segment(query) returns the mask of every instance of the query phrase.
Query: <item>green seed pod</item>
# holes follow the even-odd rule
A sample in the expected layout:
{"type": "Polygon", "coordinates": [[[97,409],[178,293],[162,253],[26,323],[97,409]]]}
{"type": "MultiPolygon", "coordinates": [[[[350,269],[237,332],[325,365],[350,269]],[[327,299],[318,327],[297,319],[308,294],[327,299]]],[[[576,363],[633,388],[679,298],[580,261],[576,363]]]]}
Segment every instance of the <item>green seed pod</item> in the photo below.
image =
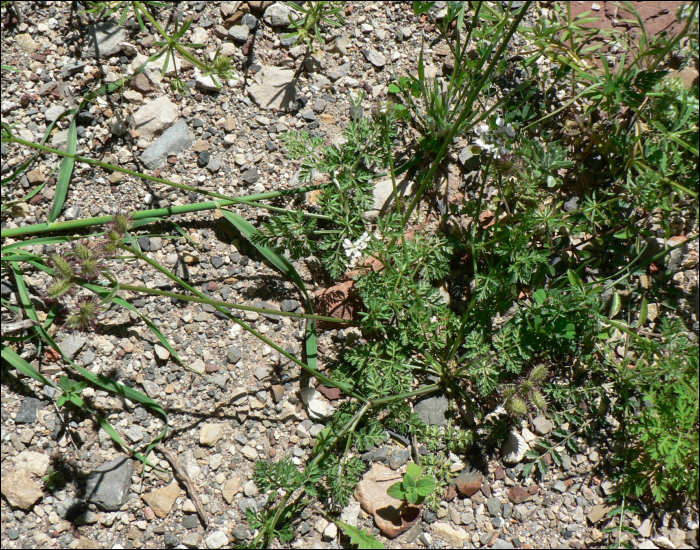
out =
{"type": "Polygon", "coordinates": [[[533,405],[540,411],[545,411],[547,407],[546,401],[543,395],[539,391],[535,391],[530,395],[530,399],[533,405]]]}
{"type": "Polygon", "coordinates": [[[536,365],[530,373],[529,378],[534,383],[543,381],[547,375],[547,366],[543,363],[536,365]]]}
{"type": "Polygon", "coordinates": [[[73,284],[72,280],[68,279],[58,279],[48,288],[47,293],[48,297],[53,300],[58,298],[69,292],[73,289],[73,284]]]}
{"type": "Polygon", "coordinates": [[[516,396],[506,401],[506,410],[511,414],[518,416],[524,416],[527,412],[527,406],[525,402],[519,397],[516,396]]]}
{"type": "Polygon", "coordinates": [[[71,279],[74,275],[73,267],[72,266],[68,259],[58,254],[54,254],[51,258],[51,263],[52,263],[57,276],[63,279],[71,279]]]}

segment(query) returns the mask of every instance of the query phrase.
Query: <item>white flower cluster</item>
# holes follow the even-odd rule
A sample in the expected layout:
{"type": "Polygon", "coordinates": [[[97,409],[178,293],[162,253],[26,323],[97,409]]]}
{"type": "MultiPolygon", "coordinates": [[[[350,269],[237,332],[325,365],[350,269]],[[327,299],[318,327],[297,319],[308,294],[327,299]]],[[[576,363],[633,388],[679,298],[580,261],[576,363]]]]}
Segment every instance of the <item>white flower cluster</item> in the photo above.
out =
{"type": "Polygon", "coordinates": [[[495,122],[497,127],[493,130],[489,125],[485,124],[480,125],[476,130],[478,137],[476,144],[483,149],[493,155],[494,159],[499,159],[503,155],[511,151],[505,147],[509,138],[515,137],[515,131],[510,123],[506,124],[502,118],[498,117],[495,122]]]}
{"type": "Polygon", "coordinates": [[[346,255],[350,260],[349,267],[354,267],[361,260],[363,255],[362,251],[367,248],[367,246],[370,236],[367,232],[364,232],[362,236],[354,243],[348,238],[344,239],[343,245],[346,255]]]}

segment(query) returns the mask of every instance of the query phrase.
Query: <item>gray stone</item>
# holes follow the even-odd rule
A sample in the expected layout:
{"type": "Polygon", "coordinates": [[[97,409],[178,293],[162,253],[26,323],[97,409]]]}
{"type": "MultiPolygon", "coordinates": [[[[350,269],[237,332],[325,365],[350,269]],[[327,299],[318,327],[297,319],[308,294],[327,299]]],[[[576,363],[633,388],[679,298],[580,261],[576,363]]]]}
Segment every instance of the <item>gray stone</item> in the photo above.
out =
{"type": "Polygon", "coordinates": [[[290,24],[290,16],[294,20],[300,17],[300,14],[295,10],[279,2],[275,2],[266,9],[263,18],[268,25],[275,27],[288,27],[290,24]]]}
{"type": "Polygon", "coordinates": [[[161,249],[162,247],[162,238],[160,237],[151,237],[149,240],[149,251],[157,251],[161,249]]]}
{"type": "MultiPolygon", "coordinates": [[[[376,220],[379,214],[388,212],[394,208],[394,189],[392,181],[390,177],[384,177],[375,181],[375,186],[373,192],[374,200],[372,210],[367,211],[364,216],[368,221],[372,221],[376,220]]],[[[414,181],[407,178],[396,182],[397,186],[397,191],[400,198],[413,195],[415,188],[414,181]]]]}
{"type": "Polygon", "coordinates": [[[244,525],[240,524],[234,527],[232,531],[232,535],[238,540],[246,540],[250,538],[251,534],[250,530],[244,525]]]}
{"type": "Polygon", "coordinates": [[[381,447],[365,453],[361,456],[362,460],[369,462],[386,462],[389,456],[389,449],[386,447],[381,447]]]}
{"type": "Polygon", "coordinates": [[[195,68],[194,72],[194,76],[195,84],[196,88],[206,91],[216,92],[220,91],[220,81],[218,87],[212,75],[206,75],[200,72],[198,68],[195,68]]]}
{"type": "Polygon", "coordinates": [[[76,204],[65,209],[63,214],[66,220],[73,220],[78,219],[80,215],[81,209],[80,205],[76,204]]]}
{"type": "Polygon", "coordinates": [[[128,37],[126,29],[122,28],[116,21],[109,20],[98,23],[89,26],[87,30],[88,40],[88,52],[91,57],[99,57],[103,58],[110,57],[120,52],[121,48],[120,43],[126,41],[128,37]]]}
{"type": "Polygon", "coordinates": [[[448,424],[445,415],[449,406],[449,402],[446,396],[439,396],[437,397],[432,397],[419,401],[415,406],[415,413],[425,422],[430,425],[435,425],[439,426],[448,424]]]}
{"type": "Polygon", "coordinates": [[[64,354],[71,359],[73,359],[84,345],[88,341],[86,337],[80,334],[76,333],[71,333],[62,340],[60,347],[64,354]]]}
{"type": "Polygon", "coordinates": [[[49,123],[54,122],[66,109],[59,105],[55,105],[48,108],[44,114],[46,122],[49,123]]]}
{"type": "Polygon", "coordinates": [[[386,59],[384,55],[377,51],[373,49],[366,49],[362,51],[362,52],[368,61],[373,65],[378,68],[384,67],[386,64],[386,59]]]}
{"type": "Polygon", "coordinates": [[[580,198],[576,196],[572,196],[565,201],[563,207],[564,211],[569,212],[577,210],[580,208],[580,198]]]}
{"type": "Polygon", "coordinates": [[[301,307],[301,303],[298,300],[288,299],[281,301],[280,308],[282,311],[289,312],[295,311],[299,307],[301,307]]]}
{"type": "Polygon", "coordinates": [[[221,168],[222,160],[222,154],[211,156],[211,157],[206,167],[209,172],[213,173],[217,172],[221,168]]]}
{"type": "Polygon", "coordinates": [[[351,67],[351,63],[346,63],[341,65],[326,73],[326,76],[333,82],[334,82],[345,76],[347,76],[351,67]]]}
{"type": "Polygon", "coordinates": [[[516,464],[522,461],[526,453],[529,449],[529,446],[520,433],[514,430],[511,430],[503,444],[501,449],[502,459],[506,464],[516,464]]]}
{"type": "Polygon", "coordinates": [[[243,175],[243,181],[248,184],[253,184],[257,182],[259,178],[259,176],[258,172],[256,168],[249,168],[243,175]]]}
{"type": "Polygon", "coordinates": [[[87,479],[85,490],[86,500],[95,504],[103,510],[114,511],[118,510],[126,501],[129,493],[133,468],[133,460],[121,457],[106,463],[91,472],[87,479]]]}
{"type": "Polygon", "coordinates": [[[55,504],[56,511],[61,518],[71,521],[73,520],[87,511],[88,505],[84,500],[76,498],[72,496],[67,496],[64,500],[55,504]]]}
{"type": "Polygon", "coordinates": [[[388,463],[391,468],[395,470],[397,469],[407,462],[410,458],[410,450],[403,450],[392,453],[388,463]]]}
{"type": "Polygon", "coordinates": [[[15,420],[15,424],[25,423],[26,424],[32,424],[36,422],[39,409],[43,406],[43,402],[41,400],[31,397],[25,397],[21,404],[15,420]]]}
{"type": "Polygon", "coordinates": [[[552,421],[540,415],[535,417],[533,421],[533,425],[536,433],[539,435],[545,435],[552,431],[553,427],[552,421]]]}
{"type": "Polygon", "coordinates": [[[316,120],[316,116],[313,110],[311,109],[306,109],[302,114],[303,119],[307,121],[308,122],[312,122],[316,120]]]}
{"type": "Polygon", "coordinates": [[[499,516],[501,512],[501,504],[498,498],[492,496],[492,497],[488,498],[487,503],[487,508],[489,512],[492,516],[499,516]]]}
{"type": "Polygon", "coordinates": [[[139,137],[146,139],[151,139],[159,135],[166,129],[176,122],[178,115],[178,110],[176,105],[170,101],[167,96],[163,96],[148,103],[139,109],[134,114],[134,129],[139,132],[139,137]]]}
{"type": "Polygon", "coordinates": [[[481,157],[479,152],[477,152],[473,146],[467,146],[462,149],[459,155],[459,159],[460,163],[464,166],[465,171],[469,172],[473,171],[478,170],[481,164],[481,157]]]}
{"type": "Polygon", "coordinates": [[[329,51],[332,52],[339,53],[344,56],[347,55],[350,42],[348,38],[342,35],[337,37],[331,46],[329,51]]]}
{"type": "Polygon", "coordinates": [[[238,42],[246,42],[250,31],[249,25],[234,25],[229,29],[228,34],[232,39],[238,42]]]}
{"type": "Polygon", "coordinates": [[[500,550],[505,550],[512,549],[516,548],[513,544],[512,542],[508,542],[502,539],[502,538],[498,538],[491,548],[493,549],[500,550]]]}
{"type": "Polygon", "coordinates": [[[222,548],[228,544],[228,538],[226,534],[222,531],[215,531],[206,537],[205,542],[207,549],[217,549],[222,548]]]}
{"type": "Polygon", "coordinates": [[[251,30],[255,30],[259,23],[258,19],[250,13],[245,13],[241,21],[241,25],[246,25],[251,30]]]}
{"type": "Polygon", "coordinates": [[[561,480],[558,480],[552,487],[553,490],[563,493],[567,491],[568,488],[565,482],[561,480]]]}
{"type": "Polygon", "coordinates": [[[255,83],[249,87],[249,94],[252,100],[263,109],[269,109],[286,110],[290,108],[296,99],[296,92],[293,69],[284,67],[276,67],[264,66],[254,77],[255,83]]]}
{"type": "Polygon", "coordinates": [[[168,156],[177,154],[190,148],[194,140],[188,129],[186,122],[181,119],[162,134],[157,141],[142,153],[141,160],[147,168],[153,170],[158,168],[166,161],[168,156]]]}

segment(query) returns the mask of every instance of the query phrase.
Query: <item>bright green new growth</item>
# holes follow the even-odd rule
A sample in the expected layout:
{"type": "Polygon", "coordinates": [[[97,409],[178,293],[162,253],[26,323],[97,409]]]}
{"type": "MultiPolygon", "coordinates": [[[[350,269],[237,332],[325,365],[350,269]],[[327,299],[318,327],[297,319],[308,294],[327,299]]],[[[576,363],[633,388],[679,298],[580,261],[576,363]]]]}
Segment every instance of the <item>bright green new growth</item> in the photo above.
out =
{"type": "Polygon", "coordinates": [[[406,468],[406,473],[404,474],[403,481],[395,483],[388,488],[387,493],[391,496],[399,500],[405,500],[414,505],[422,503],[424,499],[436,489],[436,483],[434,478],[430,476],[424,476],[420,467],[414,463],[409,463],[406,468]]]}

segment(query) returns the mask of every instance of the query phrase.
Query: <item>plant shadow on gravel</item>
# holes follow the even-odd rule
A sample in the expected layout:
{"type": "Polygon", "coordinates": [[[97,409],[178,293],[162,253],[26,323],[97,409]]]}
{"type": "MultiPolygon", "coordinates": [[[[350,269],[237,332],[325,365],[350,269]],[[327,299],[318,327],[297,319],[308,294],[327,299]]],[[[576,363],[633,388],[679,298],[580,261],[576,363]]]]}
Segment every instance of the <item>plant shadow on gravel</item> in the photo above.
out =
{"type": "MultiPolygon", "coordinates": [[[[317,436],[311,459],[299,465],[290,456],[256,462],[253,480],[268,501],[265,509],[245,511],[255,535],[249,547],[291,542],[301,512],[315,503],[355,542],[369,548],[382,546],[363,530],[337,520],[367,468],[360,456],[395,437],[410,446],[419,480],[407,474],[397,495],[434,512],[454,485],[453,455],[486,473],[490,457],[516,454],[514,473],[546,479],[552,464],[561,467],[595,438],[611,440],[610,472],[616,483],[607,493],[617,506],[609,511],[603,532],[609,545],[628,545],[622,533],[635,535],[627,517],[659,505],[698,504],[698,341],[688,336],[693,314],[687,296],[697,292],[697,282],[679,275],[690,245],[697,240],[698,96],[666,70],[669,56],[697,58],[697,9],[682,13],[683,32],[634,48],[621,32],[608,33],[621,52],[616,62],[590,48],[585,16],[573,19],[567,7],[451,2],[438,15],[434,2],[413,2],[413,11],[435,28],[446,59],[443,74],[432,73],[421,48],[415,74],[397,75],[389,90],[391,100],[374,103],[371,115],[361,116],[364,94],[351,94],[352,117],[336,146],[303,131],[283,134],[287,157],[299,163],[299,188],[235,197],[177,183],[77,154],[77,118],[91,101],[119,93],[127,81],[160,56],[185,58],[200,70],[221,78],[231,77],[226,61],[201,61],[182,39],[192,20],[165,31],[144,2],[131,3],[142,29],[146,21],[161,34],[160,50],[128,78],[103,83],[50,125],[41,144],[22,139],[3,121],[2,144],[37,152],[2,181],[4,186],[21,178],[40,153],[58,156],[57,192],[46,223],[3,225],[2,280],[13,278],[14,301],[3,297],[3,307],[32,326],[3,336],[2,362],[54,390],[57,405],[70,414],[90,414],[118,445],[152,468],[151,453],[159,443],[198,424],[172,431],[168,419],[176,412],[137,390],[119,376],[97,375],[71,360],[53,339],[64,308],[67,329],[92,331],[115,309],[129,310],[130,322],[143,321],[174,362],[200,376],[157,326],[124,296],[158,296],[172,303],[196,302],[251,334],[300,370],[302,395],[315,395],[310,379],[346,394],[317,436]],[[170,237],[161,221],[170,220],[184,241],[192,224],[171,221],[174,215],[212,210],[219,219],[208,227],[224,242],[245,242],[241,254],[257,255],[293,283],[301,308],[291,313],[215,299],[186,276],[159,263],[140,246],[138,236],[170,237]],[[95,218],[58,222],[78,162],[188,192],[193,203],[95,218]],[[158,417],[159,432],[150,442],[132,449],[109,422],[107,411],[82,394],[88,386],[138,403],[158,417]],[[294,354],[243,320],[245,312],[291,318],[302,329],[303,353],[294,354]],[[312,297],[291,259],[322,264],[324,278],[340,284],[312,297]],[[116,265],[146,265],[167,282],[155,288],[120,283],[116,265]],[[332,360],[320,352],[319,335],[330,328],[351,327],[353,337],[332,360]],[[436,424],[417,412],[417,401],[437,396],[448,401],[445,421],[436,424]],[[29,362],[48,350],[64,363],[60,384],[29,362]],[[69,124],[66,152],[44,144],[62,117],[69,124]],[[524,428],[544,434],[519,454],[524,428]],[[254,208],[268,211],[257,227],[240,215],[254,208]],[[384,208],[372,213],[380,184],[385,185],[384,208]],[[414,183],[410,192],[400,195],[402,175],[414,183]],[[533,26],[525,25],[527,10],[537,10],[533,26]],[[549,430],[537,429],[550,418],[549,430]]],[[[321,37],[321,24],[343,25],[340,4],[319,2],[295,9],[304,16],[291,25],[306,47],[302,69],[321,37]]],[[[292,297],[278,278],[254,275],[260,285],[247,298],[292,297]]],[[[176,71],[171,91],[182,94],[187,90],[176,71]]],[[[20,201],[3,205],[3,217],[20,201]]],[[[114,326],[103,334],[124,334],[114,326]]]]}

